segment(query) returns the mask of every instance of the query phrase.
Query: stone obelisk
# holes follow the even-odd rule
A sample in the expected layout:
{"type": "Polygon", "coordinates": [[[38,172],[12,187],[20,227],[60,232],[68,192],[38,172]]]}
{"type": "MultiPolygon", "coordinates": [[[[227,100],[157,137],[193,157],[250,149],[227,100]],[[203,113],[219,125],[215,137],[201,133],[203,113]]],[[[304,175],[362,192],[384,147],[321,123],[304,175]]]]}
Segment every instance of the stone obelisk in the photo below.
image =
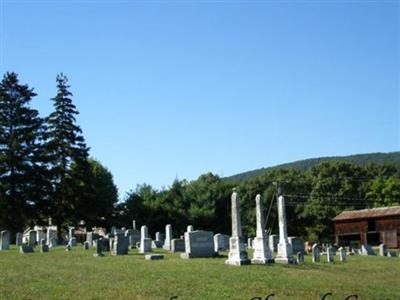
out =
{"type": "Polygon", "coordinates": [[[230,248],[228,258],[225,262],[227,264],[238,266],[250,264],[246,250],[245,244],[242,237],[240,214],[239,197],[238,193],[234,191],[231,197],[232,231],[232,235],[229,242],[230,248]]]}
{"type": "Polygon", "coordinates": [[[285,209],[285,200],[282,195],[278,197],[278,208],[279,230],[279,236],[278,253],[276,258],[275,256],[275,262],[278,263],[291,264],[295,264],[296,260],[292,254],[292,246],[288,243],[287,228],[287,223],[285,209]]]}
{"type": "Polygon", "coordinates": [[[274,262],[269,248],[269,241],[268,236],[265,230],[264,207],[264,205],[261,197],[259,193],[255,198],[256,204],[256,236],[253,241],[253,248],[254,250],[253,257],[251,261],[254,264],[264,264],[274,262]]]}

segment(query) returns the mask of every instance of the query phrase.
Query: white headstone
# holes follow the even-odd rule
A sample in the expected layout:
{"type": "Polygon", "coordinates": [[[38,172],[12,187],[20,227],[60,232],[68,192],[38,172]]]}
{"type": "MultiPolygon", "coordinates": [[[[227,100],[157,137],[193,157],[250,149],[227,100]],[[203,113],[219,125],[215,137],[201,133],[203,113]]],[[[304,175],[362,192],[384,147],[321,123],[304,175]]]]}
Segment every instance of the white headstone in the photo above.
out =
{"type": "Polygon", "coordinates": [[[165,239],[164,246],[163,246],[165,250],[169,250],[170,252],[171,248],[172,232],[172,226],[169,224],[167,224],[165,230],[165,239]]]}
{"type": "Polygon", "coordinates": [[[181,254],[181,257],[189,259],[189,258],[206,257],[212,257],[218,254],[215,250],[214,243],[214,237],[213,232],[209,231],[196,230],[196,231],[185,232],[184,236],[185,250],[184,248],[185,253],[181,254]]]}
{"type": "Polygon", "coordinates": [[[338,249],[339,255],[339,259],[341,262],[345,262],[347,259],[347,254],[345,248],[341,247],[338,249]]]}
{"type": "Polygon", "coordinates": [[[144,226],[141,226],[141,237],[139,253],[145,254],[144,253],[152,252],[152,242],[151,238],[148,238],[148,229],[146,225],[142,225],[144,226]]]}
{"type": "Polygon", "coordinates": [[[317,244],[314,244],[312,247],[312,261],[313,263],[320,262],[320,250],[317,244]]]}
{"type": "Polygon", "coordinates": [[[188,225],[187,228],[187,232],[190,232],[194,230],[192,225],[188,225]]]}
{"type": "Polygon", "coordinates": [[[10,232],[6,230],[4,230],[0,232],[0,251],[2,251],[9,250],[10,244],[10,232]]]}
{"type": "Polygon", "coordinates": [[[326,256],[327,254],[327,262],[329,263],[333,263],[334,261],[334,253],[335,251],[333,247],[329,246],[327,249],[326,256]]]}

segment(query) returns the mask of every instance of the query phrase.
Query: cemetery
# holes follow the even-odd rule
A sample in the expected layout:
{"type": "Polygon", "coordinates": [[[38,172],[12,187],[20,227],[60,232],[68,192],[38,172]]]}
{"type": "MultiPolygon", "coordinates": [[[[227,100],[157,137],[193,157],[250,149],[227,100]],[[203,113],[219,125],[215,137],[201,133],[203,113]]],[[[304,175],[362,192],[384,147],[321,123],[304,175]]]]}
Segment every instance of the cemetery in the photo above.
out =
{"type": "Polygon", "coordinates": [[[0,184],[0,300],[119,300],[194,300],[201,299],[212,300],[400,300],[400,119],[399,108],[400,0],[40,0],[0,0],[0,184]]]}
{"type": "Polygon", "coordinates": [[[381,244],[376,254],[371,246],[362,244],[360,249],[353,247],[338,247],[334,245],[314,243],[309,250],[302,239],[288,236],[284,196],[278,196],[279,235],[269,235],[265,228],[265,212],[261,195],[255,196],[256,224],[256,236],[246,241],[242,235],[239,192],[233,191],[231,198],[231,235],[196,229],[189,224],[182,238],[177,238],[170,223],[165,226],[165,233],[156,232],[153,240],[149,235],[147,225],[142,225],[139,232],[136,227],[136,220],[132,220],[132,228],[111,228],[108,234],[106,229],[94,228],[95,232],[86,230],[86,240],[78,244],[74,227],[70,227],[63,241],[56,240],[54,226],[40,227],[16,235],[15,243],[11,244],[10,231],[2,230],[0,238],[0,263],[3,275],[0,281],[0,299],[68,299],[78,294],[81,299],[107,298],[130,299],[185,299],[262,299],[272,294],[279,298],[291,297],[295,299],[319,299],[332,292],[339,300],[355,294],[362,299],[376,299],[383,296],[387,299],[398,299],[399,292],[400,261],[398,249],[389,249],[385,244],[381,244]]]}

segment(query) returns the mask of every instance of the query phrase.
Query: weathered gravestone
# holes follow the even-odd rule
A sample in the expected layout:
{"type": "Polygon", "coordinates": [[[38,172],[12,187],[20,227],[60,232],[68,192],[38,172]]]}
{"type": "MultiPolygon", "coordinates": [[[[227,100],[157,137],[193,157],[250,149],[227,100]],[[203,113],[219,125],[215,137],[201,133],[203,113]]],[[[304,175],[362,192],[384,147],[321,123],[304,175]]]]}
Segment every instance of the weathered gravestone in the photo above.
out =
{"type": "Polygon", "coordinates": [[[382,256],[387,256],[388,252],[387,250],[387,246],[384,244],[380,244],[379,247],[379,255],[382,256]]]}
{"type": "Polygon", "coordinates": [[[0,251],[2,251],[9,250],[10,242],[10,232],[6,230],[4,230],[0,232],[0,251]]]}
{"type": "Polygon", "coordinates": [[[39,244],[40,245],[41,245],[41,241],[42,239],[46,240],[46,235],[41,227],[35,226],[36,230],[36,240],[39,244]]]}
{"type": "Polygon", "coordinates": [[[171,252],[184,252],[185,250],[185,243],[183,239],[172,239],[171,242],[171,252]]]}
{"type": "Polygon", "coordinates": [[[72,237],[71,239],[70,237],[69,243],[71,247],[76,247],[77,245],[77,241],[76,237],[72,237]]]}
{"type": "Polygon", "coordinates": [[[148,229],[146,225],[143,225],[141,228],[141,237],[139,253],[143,254],[145,253],[152,252],[152,242],[151,238],[148,238],[148,229]]]}
{"type": "Polygon", "coordinates": [[[46,243],[46,241],[43,237],[40,241],[40,252],[43,253],[49,252],[49,247],[46,243]]]}
{"type": "Polygon", "coordinates": [[[97,241],[95,245],[96,252],[92,255],[96,257],[101,257],[105,255],[102,253],[103,247],[103,239],[100,237],[97,241]]]}
{"type": "Polygon", "coordinates": [[[160,254],[146,254],[145,256],[145,260],[159,260],[164,258],[164,255],[160,254]]]}
{"type": "Polygon", "coordinates": [[[16,235],[16,246],[18,246],[18,247],[22,245],[23,243],[23,234],[20,232],[19,231],[16,235]]]}
{"type": "Polygon", "coordinates": [[[318,244],[314,244],[312,247],[312,261],[313,263],[320,262],[320,250],[318,244]]]}
{"type": "Polygon", "coordinates": [[[327,257],[327,262],[329,263],[333,263],[334,261],[335,254],[334,253],[335,251],[333,247],[329,246],[327,249],[326,253],[327,257]]]}
{"type": "Polygon", "coordinates": [[[374,251],[370,245],[361,245],[361,254],[364,255],[370,256],[374,256],[376,255],[374,251]]]}
{"type": "Polygon", "coordinates": [[[184,251],[186,252],[181,254],[181,258],[190,259],[190,258],[207,257],[213,257],[219,254],[215,251],[214,244],[214,237],[213,232],[209,231],[195,230],[197,231],[191,231],[185,232],[184,237],[184,251]]]}
{"type": "Polygon", "coordinates": [[[19,247],[20,251],[20,253],[24,254],[27,253],[33,253],[34,251],[32,246],[30,245],[24,244],[26,245],[23,245],[19,247]]]}
{"type": "Polygon", "coordinates": [[[248,249],[252,249],[252,238],[248,238],[247,241],[247,247],[248,249]]]}
{"type": "Polygon", "coordinates": [[[129,246],[129,238],[125,236],[123,232],[117,232],[114,237],[113,240],[111,251],[111,254],[116,255],[124,255],[128,254],[129,246]]]}
{"type": "Polygon", "coordinates": [[[215,252],[221,251],[225,251],[229,249],[229,241],[230,237],[228,235],[217,233],[219,234],[214,235],[214,246],[215,252]]]}
{"type": "Polygon", "coordinates": [[[304,252],[300,251],[298,251],[297,254],[297,262],[300,263],[304,263],[304,252]]]}
{"type": "Polygon", "coordinates": [[[90,243],[87,241],[86,240],[83,244],[83,245],[84,250],[89,250],[90,246],[90,243]]]}
{"type": "Polygon", "coordinates": [[[253,241],[253,246],[252,244],[254,250],[253,255],[251,262],[254,264],[264,264],[273,262],[273,260],[269,247],[268,235],[266,233],[265,228],[264,211],[264,207],[262,199],[260,194],[258,194],[255,199],[256,203],[256,236],[253,241]]]}
{"type": "Polygon", "coordinates": [[[232,236],[230,239],[230,244],[228,258],[224,263],[231,265],[238,266],[250,264],[242,236],[241,220],[240,215],[240,210],[239,197],[238,193],[234,191],[231,197],[231,207],[232,229],[232,236]]]}
{"type": "Polygon", "coordinates": [[[165,239],[164,246],[163,246],[165,250],[169,250],[170,252],[171,248],[172,232],[172,226],[169,224],[167,224],[165,230],[166,231],[165,235],[165,239]]]}
{"type": "Polygon", "coordinates": [[[163,247],[165,238],[164,235],[159,232],[156,232],[155,236],[155,240],[152,243],[152,248],[161,248],[163,247]]]}
{"type": "Polygon", "coordinates": [[[277,252],[279,240],[279,235],[273,234],[269,236],[269,248],[271,252],[277,252]]]}
{"type": "Polygon", "coordinates": [[[347,260],[347,256],[346,249],[344,247],[340,247],[338,250],[339,254],[339,259],[341,262],[345,262],[347,260]]]}
{"type": "Polygon", "coordinates": [[[32,246],[33,248],[36,245],[37,241],[36,239],[37,235],[36,231],[32,230],[31,229],[28,233],[28,245],[32,246]]]}
{"type": "Polygon", "coordinates": [[[47,239],[47,244],[48,244],[50,248],[57,246],[57,232],[54,228],[50,227],[48,227],[47,230],[47,236],[46,241],[47,239]]]}
{"type": "Polygon", "coordinates": [[[296,237],[289,237],[288,239],[288,243],[291,245],[293,253],[295,253],[300,252],[305,253],[304,241],[300,238],[296,237]]]}
{"type": "Polygon", "coordinates": [[[278,209],[279,231],[279,237],[278,252],[275,258],[275,263],[291,264],[295,264],[297,260],[293,257],[292,246],[288,243],[287,228],[287,224],[285,208],[285,200],[282,195],[278,197],[278,209]]]}

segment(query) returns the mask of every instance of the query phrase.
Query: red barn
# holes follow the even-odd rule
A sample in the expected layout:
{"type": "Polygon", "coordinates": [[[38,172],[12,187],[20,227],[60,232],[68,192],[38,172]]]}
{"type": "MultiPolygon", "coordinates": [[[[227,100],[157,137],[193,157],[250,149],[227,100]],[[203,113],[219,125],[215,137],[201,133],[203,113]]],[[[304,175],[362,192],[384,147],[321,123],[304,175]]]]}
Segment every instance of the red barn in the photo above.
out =
{"type": "Polygon", "coordinates": [[[335,217],[333,220],[335,224],[335,240],[337,245],[346,246],[352,243],[378,245],[381,243],[385,243],[390,248],[400,248],[400,206],[396,206],[394,207],[386,207],[370,209],[366,209],[353,211],[344,211],[335,217]]]}

